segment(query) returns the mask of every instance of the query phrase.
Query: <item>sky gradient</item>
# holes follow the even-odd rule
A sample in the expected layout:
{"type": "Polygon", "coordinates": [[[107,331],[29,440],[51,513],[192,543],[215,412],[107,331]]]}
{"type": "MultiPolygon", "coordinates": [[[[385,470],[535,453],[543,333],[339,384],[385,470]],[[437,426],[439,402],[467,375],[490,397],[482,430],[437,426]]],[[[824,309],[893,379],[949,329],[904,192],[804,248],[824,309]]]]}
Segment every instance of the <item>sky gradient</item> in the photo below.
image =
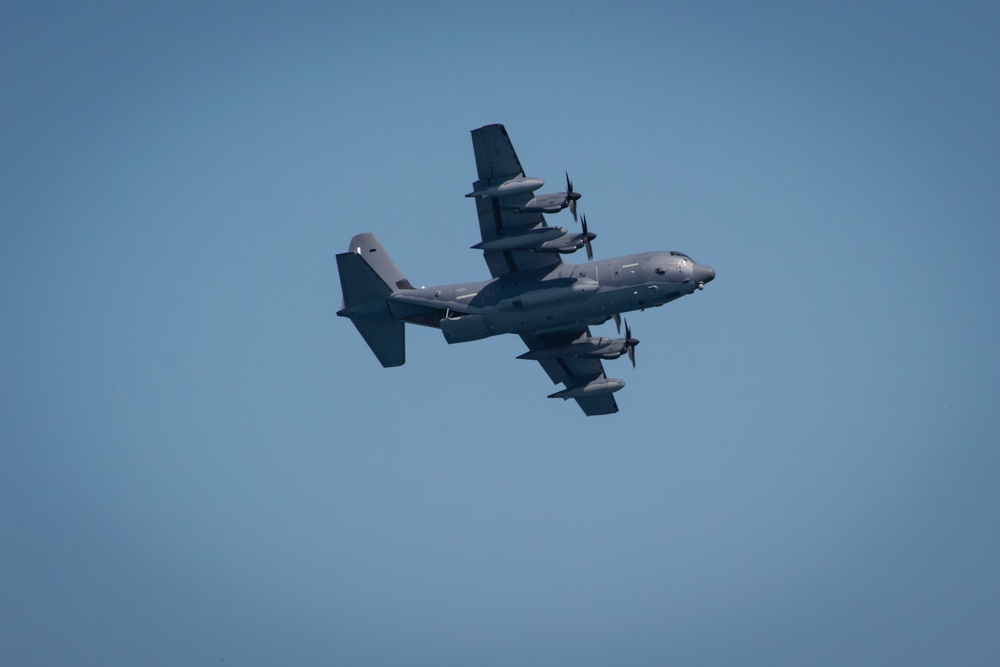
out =
{"type": "MultiPolygon", "coordinates": [[[[672,3],[445,5],[293,3],[39,3],[0,7],[0,309],[0,664],[686,665],[996,665],[1000,659],[1000,444],[998,327],[1000,275],[1000,12],[988,3],[672,3]],[[504,122],[527,173],[560,190],[565,170],[572,176],[600,258],[647,250],[681,250],[718,271],[705,291],[630,317],[639,363],[606,362],[608,374],[625,379],[617,416],[585,418],[575,403],[546,399],[555,389],[515,336],[449,346],[436,329],[408,328],[406,366],[383,370],[350,323],[335,316],[342,300],[334,257],[358,231],[374,231],[415,286],[487,278],[470,190],[476,175],[469,130],[504,122]]],[[[567,211],[548,220],[576,230],[567,211]]]]}

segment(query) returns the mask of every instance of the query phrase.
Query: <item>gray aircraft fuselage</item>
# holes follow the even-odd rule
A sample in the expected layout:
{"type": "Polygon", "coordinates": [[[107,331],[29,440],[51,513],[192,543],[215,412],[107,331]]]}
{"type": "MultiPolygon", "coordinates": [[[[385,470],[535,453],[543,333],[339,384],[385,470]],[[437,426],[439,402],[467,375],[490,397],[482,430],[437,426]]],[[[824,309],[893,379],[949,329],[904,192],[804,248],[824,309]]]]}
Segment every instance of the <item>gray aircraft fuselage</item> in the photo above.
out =
{"type": "Polygon", "coordinates": [[[670,251],[642,253],[574,265],[566,263],[535,272],[513,272],[491,280],[398,290],[388,297],[390,308],[405,317],[409,308],[415,313],[426,308],[448,312],[439,324],[448,343],[466,342],[501,334],[538,334],[562,329],[570,325],[596,325],[606,321],[616,314],[659,306],[700,289],[716,275],[711,267],[698,264],[682,253],[670,251]]]}

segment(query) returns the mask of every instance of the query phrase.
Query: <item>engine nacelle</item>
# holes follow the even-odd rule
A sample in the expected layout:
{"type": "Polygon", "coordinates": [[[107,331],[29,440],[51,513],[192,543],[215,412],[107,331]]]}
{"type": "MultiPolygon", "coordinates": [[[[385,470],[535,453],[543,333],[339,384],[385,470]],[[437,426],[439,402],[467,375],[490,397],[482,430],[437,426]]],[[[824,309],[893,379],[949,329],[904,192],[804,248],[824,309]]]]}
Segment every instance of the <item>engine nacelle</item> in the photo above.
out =
{"type": "Polygon", "coordinates": [[[449,344],[479,340],[490,336],[491,332],[483,315],[479,314],[469,314],[456,317],[443,318],[440,322],[440,327],[445,338],[449,344]]]}
{"type": "Polygon", "coordinates": [[[544,185],[544,181],[538,178],[524,177],[517,177],[483,190],[475,191],[467,194],[466,197],[501,197],[534,192],[544,185]]]}
{"type": "Polygon", "coordinates": [[[487,251],[499,251],[511,249],[536,249],[542,247],[545,243],[559,238],[567,234],[567,229],[563,227],[540,227],[522,232],[503,234],[493,239],[476,244],[472,248],[487,251]]]}
{"type": "Polygon", "coordinates": [[[627,339],[612,339],[600,337],[598,338],[589,338],[582,341],[560,346],[549,346],[527,351],[516,358],[520,359],[535,360],[559,359],[567,357],[613,359],[621,357],[627,350],[627,339]]]}
{"type": "Polygon", "coordinates": [[[570,200],[566,193],[558,193],[554,194],[547,194],[534,197],[517,210],[525,213],[538,212],[552,214],[560,211],[569,206],[570,200]]]}

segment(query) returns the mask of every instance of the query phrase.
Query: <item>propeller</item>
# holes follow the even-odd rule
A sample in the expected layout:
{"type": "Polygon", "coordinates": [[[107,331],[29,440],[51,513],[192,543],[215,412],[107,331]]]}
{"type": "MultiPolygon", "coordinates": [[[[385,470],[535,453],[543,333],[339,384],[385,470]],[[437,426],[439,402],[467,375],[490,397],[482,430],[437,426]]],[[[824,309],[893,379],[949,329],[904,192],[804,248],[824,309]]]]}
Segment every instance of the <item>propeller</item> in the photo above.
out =
{"type": "Polygon", "coordinates": [[[582,226],[584,243],[586,250],[588,261],[593,261],[593,252],[591,244],[591,241],[596,238],[596,234],[590,233],[588,230],[587,223],[585,215],[581,215],[581,222],[582,226]]]}
{"type": "Polygon", "coordinates": [[[613,318],[616,325],[617,332],[621,334],[621,324],[622,320],[620,314],[616,312],[613,314],[613,318]]]}
{"type": "Polygon", "coordinates": [[[580,194],[574,191],[571,179],[568,175],[567,171],[566,174],[567,199],[569,204],[570,209],[575,221],[577,221],[577,201],[581,198],[580,194]]]}
{"type": "Polygon", "coordinates": [[[625,346],[627,350],[629,358],[631,361],[634,368],[636,367],[635,351],[636,346],[641,342],[637,339],[632,338],[630,328],[626,319],[625,324],[625,346]]]}

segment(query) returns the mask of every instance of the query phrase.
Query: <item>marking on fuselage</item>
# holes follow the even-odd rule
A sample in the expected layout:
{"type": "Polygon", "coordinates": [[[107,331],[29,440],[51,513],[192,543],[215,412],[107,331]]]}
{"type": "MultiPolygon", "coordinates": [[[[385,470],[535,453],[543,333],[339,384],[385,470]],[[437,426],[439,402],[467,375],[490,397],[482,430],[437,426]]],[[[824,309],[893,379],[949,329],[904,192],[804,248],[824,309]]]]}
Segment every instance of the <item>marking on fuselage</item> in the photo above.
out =
{"type": "Polygon", "coordinates": [[[468,294],[458,296],[457,295],[456,300],[464,299],[468,299],[472,298],[478,294],[478,292],[474,293],[468,294]]]}
{"type": "Polygon", "coordinates": [[[638,266],[638,262],[630,264],[624,265],[623,264],[622,268],[630,268],[636,266],[638,266]]]}

